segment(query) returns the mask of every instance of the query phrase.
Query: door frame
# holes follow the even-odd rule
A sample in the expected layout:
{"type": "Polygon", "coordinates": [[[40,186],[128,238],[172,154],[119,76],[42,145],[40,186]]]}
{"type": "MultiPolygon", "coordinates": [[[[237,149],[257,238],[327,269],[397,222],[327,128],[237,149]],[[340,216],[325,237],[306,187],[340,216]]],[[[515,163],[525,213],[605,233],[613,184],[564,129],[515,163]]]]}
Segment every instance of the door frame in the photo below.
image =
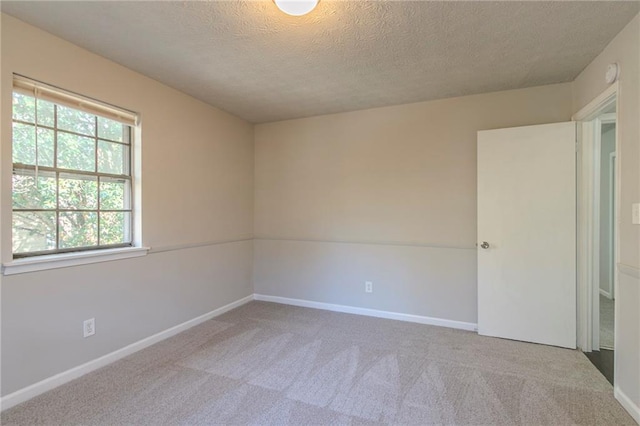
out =
{"type": "MultiPolygon", "coordinates": [[[[601,120],[597,118],[614,105],[616,117],[619,110],[619,89],[617,81],[573,116],[572,120],[578,122],[578,139],[576,144],[577,160],[577,210],[578,214],[577,223],[577,302],[577,345],[584,353],[599,349],[599,323],[593,322],[599,319],[599,287],[598,283],[599,273],[599,231],[596,227],[599,223],[600,131],[601,120]]],[[[615,171],[614,240],[614,294],[617,293],[617,268],[619,248],[619,222],[618,218],[620,194],[619,176],[620,170],[617,166],[615,171]]],[[[620,164],[619,136],[619,125],[615,126],[615,149],[617,156],[617,164],[620,164]]],[[[618,311],[615,312],[614,336],[617,335],[618,311]]],[[[617,344],[617,338],[614,344],[614,351],[617,344]]]]}
{"type": "MultiPolygon", "coordinates": [[[[608,226],[610,233],[610,238],[608,250],[609,252],[609,258],[614,262],[616,250],[615,249],[615,226],[616,222],[615,218],[617,213],[615,200],[616,171],[618,166],[617,159],[617,151],[609,153],[609,198],[608,202],[609,218],[609,222],[608,226]]],[[[613,301],[615,298],[615,285],[617,266],[615,262],[612,266],[609,275],[609,295],[604,295],[613,301]]]]}
{"type": "MultiPolygon", "coordinates": [[[[585,140],[585,144],[592,144],[592,165],[590,170],[593,178],[592,195],[592,218],[591,239],[592,243],[591,274],[592,279],[591,284],[593,293],[591,307],[591,350],[600,351],[600,295],[602,291],[600,287],[600,254],[603,245],[607,243],[609,252],[615,251],[608,242],[601,240],[600,235],[602,218],[600,214],[602,205],[601,193],[602,129],[603,124],[617,123],[617,113],[600,113],[595,119],[587,121],[584,125],[592,127],[592,141],[585,140]]],[[[612,262],[609,283],[610,288],[614,288],[616,263],[611,256],[612,262]]],[[[615,243],[615,205],[611,219],[614,225],[611,235],[615,243]]],[[[610,192],[608,203],[615,199],[615,187],[610,192]]],[[[613,100],[600,108],[600,111],[608,109],[613,105],[613,100]]],[[[608,227],[612,227],[609,222],[608,227]]],[[[613,293],[612,289],[609,294],[613,293]]]]}

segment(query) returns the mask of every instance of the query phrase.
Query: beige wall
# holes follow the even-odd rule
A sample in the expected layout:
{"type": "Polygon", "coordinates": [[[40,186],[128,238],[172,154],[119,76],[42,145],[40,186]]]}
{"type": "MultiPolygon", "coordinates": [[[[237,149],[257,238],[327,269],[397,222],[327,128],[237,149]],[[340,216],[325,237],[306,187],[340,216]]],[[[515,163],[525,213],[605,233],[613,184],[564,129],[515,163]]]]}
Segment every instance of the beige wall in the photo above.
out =
{"type": "Polygon", "coordinates": [[[252,240],[186,249],[179,248],[191,244],[251,238],[253,206],[253,125],[4,14],[1,29],[1,86],[2,126],[1,133],[2,261],[11,260],[10,223],[11,189],[11,102],[12,72],[17,73],[138,112],[142,119],[142,210],[143,244],[157,250],[146,257],[44,272],[2,277],[2,391],[3,395],[100,356],[239,299],[252,293],[252,240]],[[82,338],[82,320],[96,317],[96,335],[87,339],[82,338]]]}
{"type": "Polygon", "coordinates": [[[616,61],[621,67],[619,81],[618,106],[618,146],[617,159],[620,186],[619,213],[619,244],[618,287],[616,293],[616,350],[615,354],[616,372],[615,382],[617,390],[622,393],[635,405],[636,419],[640,419],[640,225],[633,225],[631,221],[631,204],[640,202],[640,15],[637,15],[614,39],[604,50],[576,79],[573,84],[573,109],[575,113],[607,88],[604,77],[607,65],[616,61]]]}
{"type": "Polygon", "coordinates": [[[571,113],[571,84],[557,85],[479,95],[257,125],[255,131],[255,254],[254,285],[257,293],[414,314],[472,323],[476,323],[476,131],[481,130],[570,120],[571,113]],[[374,294],[364,294],[365,280],[374,281],[374,294]]]}
{"type": "Polygon", "coordinates": [[[476,218],[476,134],[478,130],[570,120],[570,84],[543,87],[486,94],[256,125],[255,232],[258,237],[318,239],[413,243],[437,246],[475,248],[476,218]]]}

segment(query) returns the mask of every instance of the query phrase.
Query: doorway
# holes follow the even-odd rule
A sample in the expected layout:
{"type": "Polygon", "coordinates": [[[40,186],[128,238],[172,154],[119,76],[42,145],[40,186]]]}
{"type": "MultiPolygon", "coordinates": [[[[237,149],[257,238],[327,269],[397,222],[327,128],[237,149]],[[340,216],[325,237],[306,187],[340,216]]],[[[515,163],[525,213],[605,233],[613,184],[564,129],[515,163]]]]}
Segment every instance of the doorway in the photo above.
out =
{"type": "Polygon", "coordinates": [[[607,91],[578,113],[574,119],[579,122],[578,169],[579,194],[578,199],[579,210],[578,225],[578,309],[578,345],[592,362],[613,385],[615,378],[615,315],[617,241],[618,237],[617,220],[618,181],[617,176],[617,86],[613,85],[607,91]]]}
{"type": "Polygon", "coordinates": [[[614,380],[615,346],[615,212],[616,129],[616,115],[615,111],[603,113],[594,120],[595,134],[596,162],[599,166],[594,169],[595,185],[595,199],[598,212],[595,223],[598,232],[597,239],[597,272],[593,281],[594,291],[597,295],[597,315],[594,315],[594,340],[593,351],[588,353],[588,357],[612,385],[614,380]]]}
{"type": "Polygon", "coordinates": [[[600,149],[599,206],[600,213],[599,218],[599,251],[600,255],[598,284],[599,298],[599,350],[614,350],[615,335],[614,331],[615,293],[615,253],[615,184],[616,154],[615,131],[616,126],[615,119],[615,113],[608,113],[599,117],[598,122],[600,129],[600,149]]]}

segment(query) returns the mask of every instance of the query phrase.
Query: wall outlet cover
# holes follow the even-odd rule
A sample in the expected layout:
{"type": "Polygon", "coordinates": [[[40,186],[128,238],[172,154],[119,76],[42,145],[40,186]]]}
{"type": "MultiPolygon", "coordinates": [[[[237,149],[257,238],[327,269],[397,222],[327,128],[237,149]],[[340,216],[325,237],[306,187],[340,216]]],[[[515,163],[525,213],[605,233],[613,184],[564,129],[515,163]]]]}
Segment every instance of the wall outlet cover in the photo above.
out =
{"type": "Polygon", "coordinates": [[[368,293],[372,293],[373,291],[373,283],[370,281],[366,281],[365,284],[365,292],[368,293]]]}
{"type": "Polygon", "coordinates": [[[95,318],[90,318],[92,319],[85,320],[83,323],[83,335],[85,338],[91,336],[95,334],[95,318]]]}

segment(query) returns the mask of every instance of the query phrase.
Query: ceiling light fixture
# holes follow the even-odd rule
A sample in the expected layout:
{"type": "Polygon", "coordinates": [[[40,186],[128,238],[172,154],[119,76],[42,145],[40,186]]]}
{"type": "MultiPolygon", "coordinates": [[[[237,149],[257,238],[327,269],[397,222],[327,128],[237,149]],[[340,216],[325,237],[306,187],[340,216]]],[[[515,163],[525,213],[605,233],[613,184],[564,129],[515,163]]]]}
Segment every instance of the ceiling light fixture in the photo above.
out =
{"type": "Polygon", "coordinates": [[[273,0],[277,7],[283,12],[289,15],[296,16],[301,16],[306,14],[310,12],[315,8],[319,1],[320,0],[273,0]]]}

